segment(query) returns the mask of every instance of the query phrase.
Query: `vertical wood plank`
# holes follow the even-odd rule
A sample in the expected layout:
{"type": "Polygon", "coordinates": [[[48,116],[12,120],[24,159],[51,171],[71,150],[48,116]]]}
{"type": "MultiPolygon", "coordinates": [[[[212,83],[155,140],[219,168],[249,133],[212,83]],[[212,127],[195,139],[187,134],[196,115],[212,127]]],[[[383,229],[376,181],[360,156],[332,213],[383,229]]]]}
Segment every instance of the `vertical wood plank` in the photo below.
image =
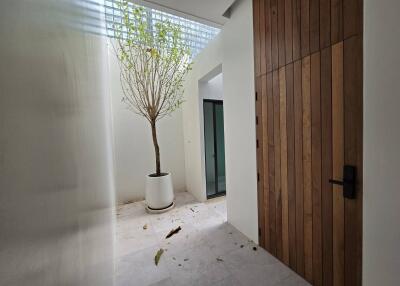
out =
{"type": "Polygon", "coordinates": [[[310,53],[310,33],[309,4],[309,0],[301,0],[301,53],[302,57],[308,56],[310,53]]]}
{"type": "Polygon", "coordinates": [[[274,70],[278,68],[279,66],[279,62],[278,41],[278,4],[277,0],[270,0],[271,7],[270,10],[272,15],[271,16],[271,47],[272,69],[274,70]]]}
{"type": "Polygon", "coordinates": [[[286,63],[285,56],[286,52],[285,45],[285,1],[283,0],[279,0],[278,3],[278,45],[279,63],[279,67],[283,67],[286,63]]]}
{"type": "Polygon", "coordinates": [[[362,199],[363,195],[362,190],[363,174],[362,155],[363,133],[362,129],[363,111],[363,89],[362,85],[363,65],[363,55],[362,36],[355,36],[344,41],[344,64],[343,68],[344,76],[344,112],[345,164],[356,166],[357,172],[356,200],[345,200],[345,286],[361,286],[362,277],[362,199]]]}
{"type": "MultiPolygon", "coordinates": [[[[275,237],[276,255],[278,259],[282,260],[282,213],[281,190],[281,171],[280,158],[281,154],[280,147],[280,86],[279,71],[276,72],[277,80],[277,87],[274,91],[274,138],[275,160],[275,208],[276,212],[275,231],[275,237]]],[[[274,83],[274,89],[275,87],[275,81],[274,83]]]]}
{"type": "Polygon", "coordinates": [[[271,4],[271,0],[265,0],[265,5],[264,9],[265,17],[265,46],[266,66],[266,72],[268,72],[272,71],[272,57],[271,53],[272,45],[272,38],[271,40],[272,32],[272,22],[271,4]]]}
{"type": "Polygon", "coordinates": [[[274,140],[275,132],[275,105],[274,107],[275,98],[279,97],[279,78],[278,71],[274,71],[272,74],[272,92],[269,96],[268,101],[268,122],[269,152],[269,164],[270,180],[269,185],[270,189],[269,198],[269,217],[270,223],[269,227],[270,237],[270,253],[276,256],[276,212],[275,189],[275,170],[276,172],[275,163],[275,138],[274,140]]]}
{"type": "Polygon", "coordinates": [[[332,74],[331,59],[331,47],[321,50],[321,117],[322,149],[322,221],[322,234],[323,270],[323,285],[330,286],[333,282],[333,236],[332,232],[333,216],[332,186],[329,182],[329,180],[332,176],[332,107],[331,84],[332,74]]]}
{"type": "Polygon", "coordinates": [[[311,114],[312,148],[312,174],[313,214],[313,282],[315,286],[319,286],[322,285],[322,243],[321,198],[321,135],[320,94],[320,53],[311,54],[311,114]]]}
{"type": "Polygon", "coordinates": [[[319,1],[321,0],[309,0],[310,6],[310,53],[313,53],[319,51],[320,47],[319,46],[320,42],[319,37],[319,31],[320,27],[319,26],[320,21],[319,20],[319,1]]]}
{"type": "Polygon", "coordinates": [[[268,73],[265,78],[263,76],[263,88],[265,85],[265,94],[263,94],[263,132],[264,140],[263,138],[264,154],[264,205],[265,235],[265,247],[269,252],[271,248],[270,237],[270,215],[269,211],[270,197],[270,173],[270,155],[269,153],[271,149],[270,144],[269,132],[270,120],[270,112],[271,112],[269,104],[270,98],[272,98],[272,73],[268,73]]]}
{"type": "Polygon", "coordinates": [[[296,244],[297,272],[304,277],[304,208],[303,201],[304,203],[303,188],[303,123],[302,119],[303,115],[302,107],[302,63],[301,60],[294,62],[294,116],[295,126],[294,130],[295,144],[295,187],[296,195],[295,199],[296,203],[296,244]]]}
{"type": "Polygon", "coordinates": [[[286,68],[286,80],[287,102],[287,133],[288,163],[288,189],[289,211],[289,264],[292,269],[296,270],[296,204],[295,181],[295,159],[294,154],[295,148],[294,127],[294,95],[293,68],[293,64],[289,64],[286,68]]]}
{"type": "Polygon", "coordinates": [[[282,240],[283,258],[283,262],[287,265],[289,265],[289,212],[288,198],[287,157],[287,120],[286,89],[286,72],[285,68],[281,68],[279,72],[280,86],[280,113],[281,155],[281,172],[282,204],[282,240]]]}
{"type": "Polygon", "coordinates": [[[362,34],[363,24],[363,0],[347,0],[343,2],[343,17],[344,39],[357,35],[362,34]]]}
{"type": "Polygon", "coordinates": [[[293,9],[293,13],[292,11],[293,17],[293,60],[295,61],[300,59],[301,57],[301,0],[293,0],[293,5],[292,3],[293,9]]]}
{"type": "Polygon", "coordinates": [[[265,223],[264,216],[264,180],[263,157],[263,148],[261,147],[263,143],[263,126],[261,121],[263,117],[262,110],[262,82],[261,77],[256,77],[256,102],[256,137],[258,141],[260,146],[257,150],[257,178],[258,200],[258,218],[260,231],[259,234],[259,241],[261,246],[265,248],[265,231],[263,227],[265,223]]]}
{"type": "Polygon", "coordinates": [[[293,39],[294,33],[292,33],[292,1],[297,1],[295,0],[284,0],[285,4],[285,39],[286,59],[286,64],[292,62],[293,58],[293,50],[294,48],[293,43],[293,39]]]}
{"type": "Polygon", "coordinates": [[[265,20],[265,0],[259,0],[259,22],[260,28],[259,26],[260,42],[260,61],[261,59],[260,66],[260,74],[265,74],[266,72],[266,36],[265,27],[266,29],[265,20]]]}
{"type": "Polygon", "coordinates": [[[302,60],[302,88],[303,110],[303,165],[304,185],[303,183],[304,191],[304,250],[305,278],[310,282],[312,282],[313,278],[312,259],[313,255],[313,232],[312,209],[313,208],[312,201],[312,187],[311,164],[311,85],[311,60],[309,55],[302,60]]]}
{"type": "Polygon", "coordinates": [[[362,89],[362,0],[253,0],[256,89],[262,95],[256,104],[257,126],[257,137],[260,146],[257,150],[257,168],[261,178],[258,183],[259,223],[261,227],[260,244],[309,281],[315,285],[361,285],[362,196],[362,89]],[[357,165],[359,180],[358,188],[359,192],[356,200],[345,200],[342,196],[341,188],[327,183],[331,176],[341,180],[343,164],[357,165]]]}
{"type": "Polygon", "coordinates": [[[331,43],[332,45],[342,41],[343,39],[343,0],[331,0],[331,43]]]}
{"type": "Polygon", "coordinates": [[[255,75],[258,76],[260,75],[260,70],[261,64],[260,66],[261,61],[260,60],[260,36],[259,25],[260,27],[259,20],[259,4],[260,0],[253,0],[253,19],[254,39],[254,44],[255,62],[254,67],[255,65],[255,75]]]}
{"type": "MultiPolygon", "coordinates": [[[[343,81],[343,42],[340,42],[332,47],[332,128],[333,164],[332,177],[335,179],[339,179],[343,177],[344,154],[344,114],[343,81]]],[[[340,286],[344,285],[344,200],[341,186],[334,185],[333,188],[333,286],[340,286]]]]}
{"type": "Polygon", "coordinates": [[[331,0],[320,0],[320,48],[321,50],[329,46],[330,46],[331,37],[330,32],[331,26],[331,22],[330,18],[331,14],[330,7],[331,9],[331,0]]]}

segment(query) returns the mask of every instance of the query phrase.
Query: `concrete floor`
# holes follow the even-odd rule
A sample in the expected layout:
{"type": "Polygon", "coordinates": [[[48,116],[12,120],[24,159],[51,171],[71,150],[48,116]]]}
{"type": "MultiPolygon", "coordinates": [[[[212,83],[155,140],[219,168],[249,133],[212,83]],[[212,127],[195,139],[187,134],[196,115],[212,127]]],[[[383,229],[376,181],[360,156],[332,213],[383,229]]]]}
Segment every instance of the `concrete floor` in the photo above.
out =
{"type": "Polygon", "coordinates": [[[283,285],[310,285],[276,259],[250,241],[246,237],[227,222],[225,197],[211,200],[206,203],[199,203],[188,193],[179,193],[176,197],[176,208],[165,214],[153,215],[147,214],[144,209],[144,201],[125,205],[118,208],[117,213],[117,227],[116,250],[117,254],[116,273],[116,286],[122,286],[180,286],[208,285],[219,286],[238,286],[283,285]],[[154,263],[154,256],[161,247],[165,250],[157,267],[154,263]],[[170,230],[179,226],[183,227],[181,231],[168,239],[164,239],[170,230]]]}

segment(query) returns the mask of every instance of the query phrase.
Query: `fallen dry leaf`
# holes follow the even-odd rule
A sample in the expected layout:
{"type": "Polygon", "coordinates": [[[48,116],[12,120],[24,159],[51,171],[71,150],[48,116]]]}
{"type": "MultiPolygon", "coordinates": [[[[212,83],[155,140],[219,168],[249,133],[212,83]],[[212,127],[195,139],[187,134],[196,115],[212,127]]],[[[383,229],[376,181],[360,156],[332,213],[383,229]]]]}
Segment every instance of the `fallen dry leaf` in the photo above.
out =
{"type": "Polygon", "coordinates": [[[158,265],[161,257],[164,251],[162,248],[158,250],[156,254],[154,259],[156,267],[158,265]]]}
{"type": "Polygon", "coordinates": [[[182,229],[180,225],[179,227],[170,231],[166,237],[166,239],[167,239],[176,234],[182,229]]]}
{"type": "Polygon", "coordinates": [[[143,227],[144,230],[147,230],[148,226],[146,223],[143,227]]]}

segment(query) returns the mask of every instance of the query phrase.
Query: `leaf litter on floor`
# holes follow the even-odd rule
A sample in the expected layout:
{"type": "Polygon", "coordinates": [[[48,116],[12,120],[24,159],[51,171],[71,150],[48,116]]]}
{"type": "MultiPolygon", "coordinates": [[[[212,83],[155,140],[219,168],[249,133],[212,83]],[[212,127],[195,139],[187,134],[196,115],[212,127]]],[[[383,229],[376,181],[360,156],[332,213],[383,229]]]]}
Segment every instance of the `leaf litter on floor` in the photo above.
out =
{"type": "Polygon", "coordinates": [[[157,267],[159,263],[161,257],[164,252],[164,251],[162,248],[158,250],[154,258],[155,264],[157,267]]]}
{"type": "Polygon", "coordinates": [[[173,229],[167,234],[166,239],[170,238],[171,237],[176,234],[182,229],[180,225],[179,227],[178,227],[175,229],[173,229]]]}

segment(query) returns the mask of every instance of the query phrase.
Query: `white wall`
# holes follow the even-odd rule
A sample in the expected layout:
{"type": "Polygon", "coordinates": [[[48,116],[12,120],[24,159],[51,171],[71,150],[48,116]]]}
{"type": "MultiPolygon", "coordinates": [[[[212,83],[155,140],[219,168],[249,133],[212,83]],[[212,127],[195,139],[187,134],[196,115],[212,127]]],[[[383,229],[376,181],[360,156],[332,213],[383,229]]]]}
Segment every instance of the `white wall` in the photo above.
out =
{"type": "Polygon", "coordinates": [[[400,47],[400,23],[398,13],[400,9],[400,2],[396,0],[385,0],[381,1],[365,0],[364,6],[364,161],[363,252],[363,285],[368,286],[382,285],[389,286],[400,285],[400,228],[399,224],[400,212],[400,188],[399,171],[400,153],[399,149],[400,143],[399,110],[400,102],[400,94],[399,89],[400,75],[399,71],[400,61],[399,53],[400,47]]]}
{"type": "Polygon", "coordinates": [[[257,184],[256,151],[255,108],[254,66],[253,43],[252,0],[243,0],[237,2],[233,8],[230,20],[226,23],[223,29],[223,65],[224,87],[224,107],[225,141],[227,202],[228,212],[228,221],[254,241],[258,242],[257,184]]]}
{"type": "Polygon", "coordinates": [[[202,145],[202,120],[201,97],[199,93],[199,83],[222,64],[224,109],[225,148],[228,221],[254,241],[258,242],[257,192],[256,177],[256,157],[254,83],[253,51],[252,0],[237,1],[233,8],[230,20],[226,23],[219,35],[201,52],[195,60],[194,68],[188,78],[186,85],[186,103],[184,107],[184,129],[186,174],[188,191],[192,193],[200,200],[204,201],[206,197],[205,186],[204,163],[202,145]]]}
{"type": "Polygon", "coordinates": [[[208,80],[217,75],[221,72],[222,54],[222,46],[221,35],[219,35],[195,58],[192,71],[189,73],[185,82],[185,102],[183,105],[183,119],[184,141],[185,164],[186,170],[186,184],[187,190],[191,193],[200,201],[206,201],[205,171],[204,168],[204,150],[203,115],[202,98],[204,95],[200,90],[200,86],[205,84],[208,80]]]}
{"type": "Polygon", "coordinates": [[[1,59],[0,72],[0,285],[16,286],[21,285],[43,286],[64,285],[113,285],[113,204],[113,177],[110,135],[111,128],[108,97],[107,52],[105,40],[97,36],[70,29],[80,21],[100,21],[95,16],[90,20],[84,16],[85,12],[78,1],[42,0],[31,1],[19,0],[3,0],[0,4],[0,55],[1,59]]]}
{"type": "Polygon", "coordinates": [[[221,73],[207,81],[199,81],[199,96],[203,99],[223,100],[223,74],[221,73]]]}
{"type": "MultiPolygon", "coordinates": [[[[120,80],[120,71],[117,58],[110,42],[109,44],[109,57],[113,122],[113,134],[115,162],[116,185],[117,201],[119,204],[134,200],[140,200],[144,199],[145,193],[145,183],[147,175],[155,172],[155,158],[150,126],[148,122],[142,117],[129,111],[121,100],[123,96],[120,80]]],[[[157,130],[161,155],[161,167],[163,172],[171,172],[175,192],[185,191],[185,171],[182,118],[182,110],[179,109],[170,116],[166,117],[157,123],[157,130]]]]}

